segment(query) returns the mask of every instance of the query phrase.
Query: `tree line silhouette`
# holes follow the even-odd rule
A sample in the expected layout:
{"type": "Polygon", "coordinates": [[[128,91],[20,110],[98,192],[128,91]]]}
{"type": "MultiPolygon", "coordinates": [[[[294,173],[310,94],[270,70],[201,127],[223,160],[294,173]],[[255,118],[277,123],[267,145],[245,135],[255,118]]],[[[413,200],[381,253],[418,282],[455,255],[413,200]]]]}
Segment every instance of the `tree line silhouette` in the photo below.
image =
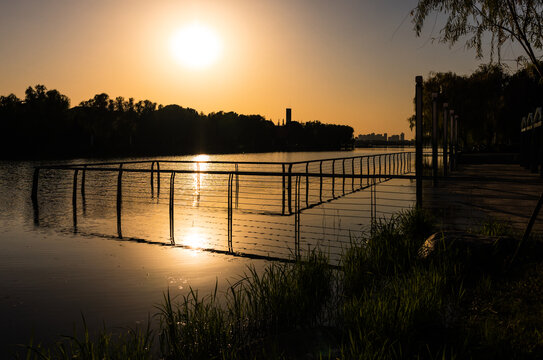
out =
{"type": "Polygon", "coordinates": [[[243,115],[232,112],[214,112],[206,115],[193,109],[174,105],[163,106],[149,100],[135,101],[132,97],[127,100],[122,97],[111,98],[102,92],[70,109],[70,99],[56,90],[48,90],[43,84],[26,88],[24,100],[12,94],[0,97],[0,146],[2,158],[51,158],[174,155],[197,153],[258,152],[266,151],[319,150],[338,149],[353,142],[353,128],[349,126],[324,124],[314,121],[303,124],[293,121],[283,126],[278,126],[260,115],[243,115]]]}
{"type": "MultiPolygon", "coordinates": [[[[460,143],[464,150],[490,150],[494,151],[507,150],[517,150],[520,139],[520,124],[522,117],[533,111],[538,107],[543,106],[543,83],[534,66],[528,65],[512,74],[502,65],[481,65],[476,71],[469,75],[460,75],[450,72],[431,73],[424,81],[423,102],[423,126],[425,137],[428,141],[431,137],[432,115],[432,93],[438,93],[438,104],[446,102],[459,118],[458,134],[460,143]]],[[[412,129],[414,125],[414,115],[408,119],[412,129]]],[[[441,134],[442,129],[442,115],[440,111],[439,124],[441,134]]]]}

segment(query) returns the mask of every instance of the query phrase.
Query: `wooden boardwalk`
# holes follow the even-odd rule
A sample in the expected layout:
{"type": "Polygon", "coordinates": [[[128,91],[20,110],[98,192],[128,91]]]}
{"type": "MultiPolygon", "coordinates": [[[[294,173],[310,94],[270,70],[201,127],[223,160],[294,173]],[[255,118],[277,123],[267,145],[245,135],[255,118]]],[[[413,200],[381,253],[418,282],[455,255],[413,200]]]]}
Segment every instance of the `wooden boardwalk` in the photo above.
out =
{"type": "MultiPolygon", "coordinates": [[[[423,191],[423,206],[435,214],[443,229],[452,230],[467,230],[476,231],[483,224],[493,219],[507,222],[517,231],[522,233],[526,227],[540,196],[543,191],[543,179],[537,174],[532,173],[517,164],[464,164],[448,178],[441,180],[434,187],[431,180],[425,183],[423,191]]],[[[543,214],[539,214],[532,232],[543,236],[543,214]]]]}

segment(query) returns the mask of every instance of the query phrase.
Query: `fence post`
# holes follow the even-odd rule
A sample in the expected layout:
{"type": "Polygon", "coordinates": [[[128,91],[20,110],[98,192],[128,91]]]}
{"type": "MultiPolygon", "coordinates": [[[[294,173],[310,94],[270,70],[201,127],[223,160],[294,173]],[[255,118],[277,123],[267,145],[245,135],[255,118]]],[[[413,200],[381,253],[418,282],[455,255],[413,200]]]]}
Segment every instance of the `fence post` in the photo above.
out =
{"type": "Polygon", "coordinates": [[[538,117],[539,130],[538,141],[538,157],[539,161],[538,162],[540,167],[539,171],[540,173],[540,177],[543,177],[543,117],[541,113],[542,108],[538,108],[536,111],[536,117],[538,117]]]}
{"type": "Polygon", "coordinates": [[[306,185],[306,207],[309,207],[309,187],[309,179],[308,172],[309,162],[306,162],[306,177],[305,181],[306,185]]]}
{"type": "Polygon", "coordinates": [[[37,196],[38,192],[38,188],[39,174],[40,168],[36,167],[34,170],[32,186],[31,197],[33,209],[33,221],[35,226],[39,226],[39,211],[38,198],[37,196]]]}
{"type": "Polygon", "coordinates": [[[161,180],[160,166],[158,161],[156,161],[156,165],[157,169],[156,168],[157,176],[157,203],[160,196],[160,178],[161,180]]]}
{"type": "Polygon", "coordinates": [[[423,145],[422,140],[422,113],[423,101],[422,96],[423,84],[423,80],[422,76],[417,76],[416,79],[416,97],[415,95],[416,111],[415,117],[416,123],[416,162],[415,166],[416,176],[416,204],[417,208],[422,208],[422,163],[423,159],[422,148],[423,145]]]}
{"type": "MultiPolygon", "coordinates": [[[[448,104],[444,102],[443,107],[443,145],[442,143],[443,151],[443,175],[446,176],[448,175],[448,127],[449,115],[448,104]]],[[[452,114],[452,110],[449,112],[452,114]]]]}
{"type": "Polygon", "coordinates": [[[233,236],[232,232],[233,228],[233,211],[232,207],[233,183],[233,174],[231,173],[229,174],[228,185],[228,227],[227,231],[228,235],[228,251],[233,254],[233,247],[232,240],[233,236]]]}
{"type": "Polygon", "coordinates": [[[345,158],[343,158],[342,163],[342,194],[344,197],[345,193],[345,158]]]}
{"type": "Polygon", "coordinates": [[[286,202],[285,195],[286,180],[285,175],[285,165],[286,164],[282,163],[282,215],[285,215],[285,200],[286,202]]]}
{"type": "Polygon", "coordinates": [[[434,92],[432,95],[432,161],[433,179],[433,183],[435,187],[437,185],[438,169],[438,146],[437,142],[438,130],[438,121],[437,100],[438,94],[434,92]]]}
{"type": "Polygon", "coordinates": [[[86,173],[87,165],[85,165],[82,171],[81,186],[81,195],[84,203],[85,195],[85,191],[86,173]]]}
{"type": "Polygon", "coordinates": [[[288,173],[288,195],[287,193],[288,199],[288,204],[289,214],[292,214],[292,170],[292,163],[289,164],[288,173]]]}
{"type": "Polygon", "coordinates": [[[335,166],[335,160],[336,159],[332,160],[332,199],[335,199],[335,166]]]}
{"type": "Polygon", "coordinates": [[[381,179],[382,172],[381,165],[381,161],[382,155],[377,155],[379,156],[378,161],[378,165],[379,171],[378,169],[379,177],[379,182],[383,181],[381,179]]]}
{"type": "Polygon", "coordinates": [[[73,186],[72,200],[73,216],[73,230],[75,234],[77,231],[77,183],[78,169],[74,169],[73,186]]]}
{"type": "Polygon", "coordinates": [[[451,172],[454,168],[454,148],[453,150],[454,140],[453,138],[454,134],[454,126],[455,118],[458,116],[453,114],[451,111],[450,125],[449,142],[449,164],[450,170],[451,172]]]}
{"type": "Polygon", "coordinates": [[[319,202],[322,202],[322,196],[323,184],[322,169],[322,165],[323,161],[321,159],[319,167],[320,177],[320,185],[319,198],[319,202]]]}
{"type": "Polygon", "coordinates": [[[122,175],[123,171],[122,169],[123,165],[122,162],[119,166],[118,178],[117,185],[117,227],[118,237],[122,239],[122,226],[121,222],[122,210],[122,175]]]}
{"type": "Polygon", "coordinates": [[[300,260],[300,190],[301,180],[300,176],[296,176],[295,193],[295,255],[296,261],[300,260]]]}
{"type": "Polygon", "coordinates": [[[169,205],[169,217],[170,235],[170,239],[173,245],[174,243],[175,245],[175,239],[174,234],[175,230],[174,221],[174,193],[175,173],[176,172],[172,171],[170,179],[170,184],[169,205]]]}
{"type": "Polygon", "coordinates": [[[352,190],[354,193],[354,183],[355,179],[354,176],[355,172],[354,165],[354,158],[351,159],[352,164],[351,171],[352,171],[351,174],[352,175],[351,180],[352,190]]]}
{"type": "Polygon", "coordinates": [[[531,117],[531,145],[530,154],[531,160],[530,165],[530,169],[532,173],[538,173],[538,142],[539,144],[538,131],[536,126],[535,117],[535,113],[530,113],[528,117],[531,117]]]}
{"type": "Polygon", "coordinates": [[[238,209],[239,205],[239,172],[238,174],[239,168],[237,162],[235,165],[236,176],[235,174],[235,208],[238,209]]]}
{"type": "Polygon", "coordinates": [[[360,188],[362,188],[363,184],[363,159],[364,158],[360,157],[360,188]]]}
{"type": "Polygon", "coordinates": [[[37,203],[38,197],[38,188],[39,176],[40,168],[38,167],[37,166],[34,170],[32,187],[31,198],[33,202],[37,203]]]}
{"type": "Polygon", "coordinates": [[[368,173],[367,181],[367,185],[369,188],[370,184],[370,176],[369,178],[370,172],[370,160],[369,156],[366,156],[367,164],[367,175],[368,173]]]}
{"type": "Polygon", "coordinates": [[[521,166],[524,167],[525,161],[525,123],[526,119],[524,116],[521,120],[520,129],[520,153],[519,158],[520,156],[520,161],[519,161],[521,166]]]}
{"type": "Polygon", "coordinates": [[[151,164],[150,180],[151,192],[151,198],[154,198],[154,165],[155,161],[152,161],[151,164]]]}
{"type": "Polygon", "coordinates": [[[373,166],[373,179],[372,184],[375,185],[376,177],[376,168],[375,155],[373,155],[372,158],[373,162],[372,160],[373,166]]]}

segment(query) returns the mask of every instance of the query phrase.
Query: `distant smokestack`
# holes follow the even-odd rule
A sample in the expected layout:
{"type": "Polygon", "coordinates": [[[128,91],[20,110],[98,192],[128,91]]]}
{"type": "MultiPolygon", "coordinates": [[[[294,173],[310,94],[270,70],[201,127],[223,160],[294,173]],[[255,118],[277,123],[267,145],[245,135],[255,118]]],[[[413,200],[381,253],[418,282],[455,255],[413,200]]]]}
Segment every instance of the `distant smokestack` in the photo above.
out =
{"type": "Polygon", "coordinates": [[[286,124],[292,123],[291,122],[291,108],[286,108],[286,124]]]}

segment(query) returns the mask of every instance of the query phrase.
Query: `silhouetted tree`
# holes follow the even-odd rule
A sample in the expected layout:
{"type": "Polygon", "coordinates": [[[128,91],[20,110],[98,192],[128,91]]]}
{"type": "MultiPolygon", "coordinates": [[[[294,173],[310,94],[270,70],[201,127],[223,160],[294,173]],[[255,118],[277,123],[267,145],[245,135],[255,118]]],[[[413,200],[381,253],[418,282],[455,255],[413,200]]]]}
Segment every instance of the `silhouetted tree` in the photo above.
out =
{"type": "Polygon", "coordinates": [[[467,38],[465,43],[468,48],[474,48],[478,58],[482,57],[483,51],[484,37],[487,33],[491,33],[491,42],[490,46],[491,60],[495,50],[500,54],[500,48],[507,41],[517,42],[523,49],[526,55],[518,57],[519,61],[529,61],[535,68],[540,78],[543,78],[543,67],[535,51],[543,49],[543,0],[428,0],[419,0],[417,5],[411,13],[415,31],[420,36],[425,21],[432,12],[444,13],[447,17],[446,22],[440,32],[439,41],[445,43],[454,44],[463,38],[467,38]]]}

